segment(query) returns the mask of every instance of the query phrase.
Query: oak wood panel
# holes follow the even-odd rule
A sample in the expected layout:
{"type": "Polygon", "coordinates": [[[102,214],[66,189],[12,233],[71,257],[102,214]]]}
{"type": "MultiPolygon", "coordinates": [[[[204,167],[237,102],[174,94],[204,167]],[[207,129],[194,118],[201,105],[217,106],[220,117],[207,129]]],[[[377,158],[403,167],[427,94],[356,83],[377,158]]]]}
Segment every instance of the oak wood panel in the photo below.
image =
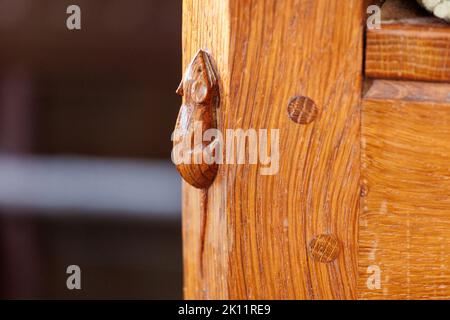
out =
{"type": "Polygon", "coordinates": [[[221,165],[216,179],[207,192],[183,184],[183,225],[186,298],[277,299],[311,299],[352,298],[356,296],[357,250],[357,217],[359,206],[360,139],[360,115],[359,108],[362,72],[362,46],[363,2],[356,0],[336,2],[298,0],[214,1],[183,0],[183,62],[185,67],[198,49],[208,49],[217,67],[221,91],[221,104],[218,110],[218,128],[266,129],[280,129],[280,166],[278,174],[266,176],[259,175],[260,165],[221,165]],[[340,250],[336,260],[326,263],[314,260],[308,251],[310,242],[320,234],[333,234],[340,243],[340,250]],[[312,99],[321,111],[311,124],[297,124],[288,117],[287,107],[290,99],[298,95],[312,99]],[[202,224],[206,227],[203,254],[201,232],[202,224]]]}
{"type": "Polygon", "coordinates": [[[368,77],[378,78],[435,81],[450,81],[450,25],[446,24],[424,22],[419,20],[401,23],[382,24],[382,29],[367,30],[365,71],[368,77]]]}
{"type": "Polygon", "coordinates": [[[450,91],[450,84],[408,83],[376,81],[363,100],[362,127],[362,179],[364,186],[359,236],[359,272],[358,289],[359,297],[363,299],[413,299],[450,298],[450,213],[450,103],[448,95],[450,91]],[[374,266],[380,268],[381,287],[368,286],[367,281],[372,274],[374,266]],[[439,91],[448,93],[440,96],[439,91]]]}

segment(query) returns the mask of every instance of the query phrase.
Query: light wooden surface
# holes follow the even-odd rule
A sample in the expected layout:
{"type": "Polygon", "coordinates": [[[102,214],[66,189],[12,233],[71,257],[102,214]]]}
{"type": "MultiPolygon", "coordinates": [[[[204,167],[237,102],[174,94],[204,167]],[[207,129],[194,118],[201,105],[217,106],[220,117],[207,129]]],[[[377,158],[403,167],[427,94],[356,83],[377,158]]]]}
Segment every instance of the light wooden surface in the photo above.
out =
{"type": "MultiPolygon", "coordinates": [[[[226,211],[226,196],[224,192],[227,181],[224,176],[225,166],[219,166],[219,172],[208,192],[194,188],[183,181],[182,205],[183,209],[183,247],[184,269],[184,296],[188,299],[204,299],[211,298],[224,299],[228,298],[229,258],[231,243],[229,234],[228,217],[226,211]]],[[[229,80],[231,71],[229,59],[230,41],[230,12],[228,1],[204,0],[189,1],[183,0],[183,70],[185,70],[199,49],[207,50],[211,56],[212,63],[216,68],[219,79],[221,102],[217,114],[217,127],[222,130],[224,110],[229,108],[230,99],[229,80]]]]}
{"type": "Polygon", "coordinates": [[[343,299],[356,297],[357,251],[357,216],[359,207],[360,143],[360,103],[362,68],[362,46],[363,6],[360,0],[336,1],[274,0],[242,1],[238,0],[183,0],[183,61],[185,68],[197,50],[204,49],[209,52],[217,68],[221,93],[221,103],[218,110],[218,128],[267,129],[280,129],[280,166],[278,174],[270,176],[259,175],[260,165],[220,165],[218,174],[205,199],[200,191],[184,183],[183,190],[184,284],[185,298],[284,299],[343,299]],[[318,116],[309,124],[296,123],[288,117],[288,102],[295,96],[309,97],[319,109],[318,116]],[[204,249],[202,254],[201,236],[202,214],[205,210],[207,215],[204,249]],[[317,250],[324,250],[320,257],[333,258],[339,248],[336,259],[328,263],[316,261],[317,250]]]}
{"type": "Polygon", "coordinates": [[[359,272],[358,289],[359,297],[363,299],[403,299],[450,298],[450,143],[450,84],[406,83],[387,81],[375,81],[363,101],[362,128],[362,146],[364,198],[360,215],[359,250],[359,272]],[[379,266],[381,273],[381,289],[369,289],[367,283],[369,266],[379,266]]]}
{"type": "Polygon", "coordinates": [[[418,20],[407,21],[400,23],[383,23],[381,29],[367,30],[365,71],[368,77],[377,78],[434,81],[450,82],[450,25],[443,23],[429,22],[429,20],[418,20]]]}
{"type": "Polygon", "coordinates": [[[450,103],[450,85],[447,83],[433,83],[429,82],[407,81],[385,80],[380,80],[378,79],[373,81],[364,96],[365,99],[390,100],[425,102],[440,102],[444,103],[446,102],[450,103]]]}

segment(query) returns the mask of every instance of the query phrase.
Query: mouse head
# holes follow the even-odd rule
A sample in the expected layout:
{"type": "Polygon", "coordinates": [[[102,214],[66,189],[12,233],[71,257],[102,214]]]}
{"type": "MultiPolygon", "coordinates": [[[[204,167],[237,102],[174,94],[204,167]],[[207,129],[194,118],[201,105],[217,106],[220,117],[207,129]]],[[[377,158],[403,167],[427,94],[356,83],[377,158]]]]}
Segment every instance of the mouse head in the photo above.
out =
{"type": "Polygon", "coordinates": [[[203,50],[199,50],[189,66],[176,92],[178,94],[185,97],[185,103],[195,105],[206,105],[210,104],[215,91],[218,89],[218,80],[212,66],[210,58],[207,52],[203,50]]]}

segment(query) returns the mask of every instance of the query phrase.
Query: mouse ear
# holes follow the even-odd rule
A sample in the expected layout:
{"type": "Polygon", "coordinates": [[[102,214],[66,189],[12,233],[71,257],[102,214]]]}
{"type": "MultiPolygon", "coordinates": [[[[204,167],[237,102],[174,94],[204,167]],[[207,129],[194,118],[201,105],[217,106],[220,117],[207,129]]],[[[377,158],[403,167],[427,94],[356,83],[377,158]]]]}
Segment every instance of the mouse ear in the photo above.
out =
{"type": "Polygon", "coordinates": [[[204,59],[204,63],[207,71],[207,75],[210,86],[211,87],[216,87],[218,84],[218,80],[212,64],[211,59],[209,55],[206,51],[202,51],[202,52],[204,59]]]}
{"type": "Polygon", "coordinates": [[[182,79],[177,89],[176,90],[176,94],[181,95],[179,96],[183,96],[184,94],[184,90],[183,86],[184,82],[183,79],[182,79]]]}

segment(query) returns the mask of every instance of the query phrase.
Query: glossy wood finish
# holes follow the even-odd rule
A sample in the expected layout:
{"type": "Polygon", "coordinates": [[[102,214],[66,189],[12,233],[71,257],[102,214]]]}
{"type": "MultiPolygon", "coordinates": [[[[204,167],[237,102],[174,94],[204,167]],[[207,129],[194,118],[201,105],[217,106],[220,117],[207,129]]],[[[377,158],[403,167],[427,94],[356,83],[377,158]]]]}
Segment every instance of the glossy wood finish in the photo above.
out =
{"type": "Polygon", "coordinates": [[[450,81],[450,28],[448,24],[435,22],[435,20],[423,19],[413,19],[400,23],[383,23],[381,29],[377,30],[367,30],[366,53],[366,60],[365,69],[367,77],[378,78],[393,79],[439,81],[450,81]]]}
{"type": "MultiPolygon", "coordinates": [[[[230,239],[228,233],[228,218],[225,211],[226,199],[223,189],[226,184],[224,177],[224,166],[219,166],[219,171],[213,183],[207,191],[197,189],[184,182],[182,187],[183,225],[184,293],[185,298],[192,299],[221,298],[228,298],[228,285],[229,269],[228,260],[230,244],[230,239]]],[[[220,106],[217,113],[217,125],[218,129],[223,129],[223,109],[229,109],[230,100],[228,87],[230,74],[230,65],[228,59],[230,42],[229,38],[230,30],[229,1],[204,0],[190,1],[183,0],[183,64],[185,70],[199,49],[207,50],[213,58],[217,73],[221,98],[220,106]]]]}
{"type": "Polygon", "coordinates": [[[364,187],[362,210],[360,214],[359,250],[359,272],[358,289],[359,297],[363,299],[411,299],[450,298],[450,209],[450,140],[450,84],[410,83],[383,81],[375,81],[363,101],[362,132],[362,180],[364,187]],[[369,289],[367,282],[374,267],[379,267],[381,272],[381,289],[369,289]]]}
{"type": "Polygon", "coordinates": [[[217,129],[217,119],[216,114],[220,101],[218,79],[207,51],[199,50],[189,65],[177,90],[178,94],[184,97],[175,126],[174,137],[173,159],[179,172],[183,179],[193,186],[200,189],[207,189],[212,183],[217,174],[218,166],[213,156],[214,148],[216,140],[210,141],[203,141],[205,132],[210,129],[217,129]]]}
{"type": "MultiPolygon", "coordinates": [[[[360,143],[360,114],[359,105],[361,92],[363,3],[359,0],[350,0],[343,2],[272,0],[249,1],[233,0],[183,0],[183,60],[185,67],[199,48],[208,49],[217,67],[222,104],[218,110],[218,128],[222,130],[228,128],[280,129],[280,168],[276,175],[260,176],[258,165],[221,164],[217,177],[205,196],[203,192],[183,183],[183,219],[185,290],[185,298],[276,299],[343,299],[356,297],[357,252],[357,218],[359,207],[360,143]],[[299,124],[292,121],[287,112],[288,103],[294,96],[304,96],[314,101],[321,113],[308,124],[299,124]],[[333,235],[339,242],[339,251],[334,260],[321,262],[313,258],[310,248],[311,241],[321,234],[333,235]],[[205,210],[208,218],[205,224],[201,218],[205,210]],[[206,231],[202,237],[203,225],[206,231]]],[[[326,245],[316,249],[331,247],[326,245]]]]}
{"type": "Polygon", "coordinates": [[[385,80],[374,80],[371,84],[364,97],[365,99],[388,100],[392,100],[424,102],[440,102],[444,103],[446,102],[450,103],[450,84],[446,83],[435,83],[427,82],[407,81],[385,80]]]}

